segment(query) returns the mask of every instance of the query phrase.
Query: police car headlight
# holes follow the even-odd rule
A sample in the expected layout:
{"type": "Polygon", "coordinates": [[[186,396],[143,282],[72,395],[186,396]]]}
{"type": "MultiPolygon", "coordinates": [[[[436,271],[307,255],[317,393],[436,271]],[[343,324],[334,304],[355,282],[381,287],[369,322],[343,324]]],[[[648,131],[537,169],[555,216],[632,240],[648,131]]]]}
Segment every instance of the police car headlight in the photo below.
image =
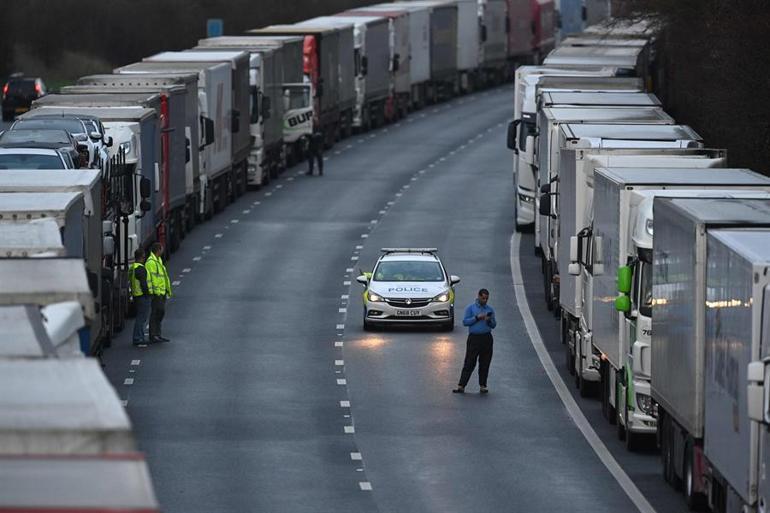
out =
{"type": "Polygon", "coordinates": [[[450,297],[450,293],[451,292],[447,291],[443,293],[436,296],[432,299],[432,301],[437,302],[445,302],[449,301],[450,297]]]}
{"type": "Polygon", "coordinates": [[[371,291],[367,291],[368,300],[371,302],[381,302],[384,300],[383,297],[371,291]]]}

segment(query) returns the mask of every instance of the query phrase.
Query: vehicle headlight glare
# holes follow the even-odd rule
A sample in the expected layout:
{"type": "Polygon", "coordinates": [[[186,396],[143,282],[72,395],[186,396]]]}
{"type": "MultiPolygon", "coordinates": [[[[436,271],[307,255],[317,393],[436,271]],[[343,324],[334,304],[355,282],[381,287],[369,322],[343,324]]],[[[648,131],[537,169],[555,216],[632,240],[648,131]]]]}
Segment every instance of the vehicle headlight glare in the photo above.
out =
{"type": "Polygon", "coordinates": [[[445,302],[449,301],[450,297],[450,293],[451,292],[447,291],[443,293],[438,295],[433,298],[433,301],[438,302],[445,302]]]}
{"type": "Polygon", "coordinates": [[[371,302],[382,302],[383,298],[379,295],[369,290],[368,295],[368,300],[371,302]]]}

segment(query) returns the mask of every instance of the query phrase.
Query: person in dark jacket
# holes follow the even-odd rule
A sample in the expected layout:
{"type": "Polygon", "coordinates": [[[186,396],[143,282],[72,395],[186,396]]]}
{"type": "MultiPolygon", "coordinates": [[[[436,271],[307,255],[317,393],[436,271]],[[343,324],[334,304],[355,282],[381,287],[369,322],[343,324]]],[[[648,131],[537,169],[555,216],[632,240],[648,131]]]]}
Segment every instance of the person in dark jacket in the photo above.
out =
{"type": "Polygon", "coordinates": [[[323,145],[324,147],[323,135],[316,125],[314,126],[313,133],[309,136],[308,153],[308,170],[306,174],[309,176],[313,175],[314,167],[314,163],[317,159],[319,172],[319,176],[323,176],[323,145]]]}
{"type": "Polygon", "coordinates": [[[150,296],[147,281],[147,273],[145,267],[145,253],[143,249],[139,248],[134,253],[135,262],[129,267],[129,279],[132,298],[136,308],[136,314],[133,333],[133,345],[147,344],[144,334],[148,319],[150,308],[150,296]]]}
{"type": "Polygon", "coordinates": [[[478,360],[479,368],[478,375],[481,394],[488,394],[487,379],[493,352],[493,343],[492,330],[497,326],[494,309],[488,304],[489,290],[481,288],[478,293],[477,300],[466,308],[463,319],[463,325],[469,328],[469,333],[466,346],[466,353],[463,367],[458,385],[452,392],[457,393],[463,393],[478,360]]]}

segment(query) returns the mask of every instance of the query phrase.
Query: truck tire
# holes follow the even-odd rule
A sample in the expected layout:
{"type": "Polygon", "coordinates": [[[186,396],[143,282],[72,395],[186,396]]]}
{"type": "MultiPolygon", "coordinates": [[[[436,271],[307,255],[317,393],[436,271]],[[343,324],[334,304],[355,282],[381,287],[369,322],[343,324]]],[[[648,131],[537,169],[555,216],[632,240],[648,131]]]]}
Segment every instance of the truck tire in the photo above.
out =
{"type": "Polygon", "coordinates": [[[628,409],[627,404],[624,408],[624,421],[626,426],[625,433],[625,443],[627,451],[632,452],[638,451],[642,442],[642,436],[638,434],[631,431],[628,427],[628,409]]]}
{"type": "Polygon", "coordinates": [[[672,486],[676,490],[681,489],[681,482],[677,476],[674,463],[675,459],[673,453],[674,449],[672,441],[672,428],[667,416],[663,420],[663,430],[661,440],[661,457],[663,474],[664,480],[672,486]]]}
{"type": "Polygon", "coordinates": [[[705,509],[707,502],[705,495],[694,491],[694,464],[693,466],[694,452],[692,442],[688,442],[685,453],[683,474],[684,478],[684,492],[687,504],[689,509],[695,511],[700,511],[705,509]]]}
{"type": "Polygon", "coordinates": [[[550,312],[553,308],[553,298],[551,292],[551,281],[552,279],[550,262],[544,261],[544,298],[547,308],[550,312]]]}

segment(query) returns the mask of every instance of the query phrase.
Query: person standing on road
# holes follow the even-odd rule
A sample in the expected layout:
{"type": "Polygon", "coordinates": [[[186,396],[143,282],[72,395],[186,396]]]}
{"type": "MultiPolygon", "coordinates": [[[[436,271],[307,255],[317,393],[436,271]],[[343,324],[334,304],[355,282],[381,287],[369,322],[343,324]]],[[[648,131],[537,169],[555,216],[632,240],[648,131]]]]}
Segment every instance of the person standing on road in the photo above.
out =
{"type": "Polygon", "coordinates": [[[478,374],[481,394],[488,393],[487,380],[490,365],[493,353],[493,342],[492,331],[496,326],[495,313],[493,308],[488,305],[489,293],[487,289],[482,288],[478,293],[477,300],[465,309],[463,325],[469,327],[469,333],[466,346],[466,351],[463,368],[457,388],[453,389],[452,393],[463,393],[478,360],[479,367],[478,374]]]}
{"type": "Polygon", "coordinates": [[[323,176],[323,135],[316,125],[314,125],[313,132],[309,137],[308,152],[308,170],[306,174],[309,176],[313,175],[315,161],[318,161],[319,176],[323,176]]]}
{"type": "Polygon", "coordinates": [[[144,335],[150,309],[150,303],[151,299],[148,287],[147,274],[145,267],[145,251],[139,247],[134,253],[135,262],[129,267],[129,278],[131,294],[136,310],[136,314],[133,333],[133,345],[146,344],[145,336],[144,335]]]}
{"type": "Polygon", "coordinates": [[[149,324],[150,343],[169,342],[170,339],[161,336],[161,325],[165,312],[165,308],[166,300],[172,296],[170,279],[161,257],[163,250],[163,244],[156,242],[151,245],[151,253],[145,264],[148,287],[151,298],[151,310],[149,324]]]}

